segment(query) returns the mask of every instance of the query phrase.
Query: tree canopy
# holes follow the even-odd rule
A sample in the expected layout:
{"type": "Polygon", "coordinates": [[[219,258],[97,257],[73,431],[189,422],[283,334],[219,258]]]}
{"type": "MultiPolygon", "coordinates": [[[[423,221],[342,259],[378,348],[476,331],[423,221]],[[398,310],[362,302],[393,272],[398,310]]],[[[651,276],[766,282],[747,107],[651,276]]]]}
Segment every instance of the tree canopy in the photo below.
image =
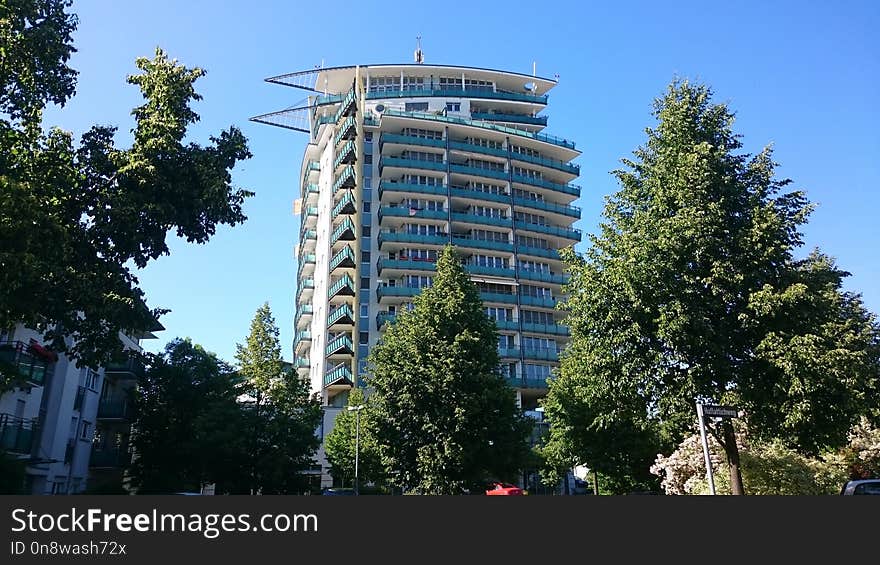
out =
{"type": "MultiPolygon", "coordinates": [[[[615,173],[621,189],[606,200],[603,220],[584,257],[569,249],[561,253],[571,276],[565,306],[573,341],[563,356],[558,379],[551,383],[546,409],[552,424],[549,449],[560,458],[616,473],[624,472],[613,462],[628,459],[629,475],[645,473],[646,454],[641,443],[653,441],[658,452],[676,445],[693,426],[696,401],[738,405],[745,410],[749,432],[756,437],[777,440],[806,454],[842,444],[851,425],[871,408],[869,400],[877,391],[879,331],[875,317],[865,310],[858,295],[841,290],[847,274],[817,250],[801,260],[795,256],[811,206],[802,190],[788,190],[789,180],[776,180],[771,147],[753,156],[740,153],[743,144],[733,130],[734,114],[723,104],[714,103],[709,86],[676,80],[654,104],[656,127],[647,129],[647,141],[615,173]]],[[[727,420],[712,430],[736,471],[739,455],[727,420]]]]}
{"type": "Polygon", "coordinates": [[[433,284],[416,297],[414,310],[401,314],[385,333],[381,342],[370,353],[371,376],[367,384],[376,391],[370,401],[376,436],[384,462],[395,484],[405,489],[427,494],[458,494],[471,489],[483,489],[488,478],[514,478],[529,456],[526,437],[532,427],[517,407],[514,392],[499,373],[498,340],[496,325],[485,313],[477,288],[470,280],[453,248],[448,245],[439,256],[433,284]]]}
{"type": "Polygon", "coordinates": [[[388,476],[382,461],[374,427],[374,417],[362,389],[357,388],[350,391],[347,407],[363,405],[358,414],[344,409],[336,416],[332,430],[325,439],[324,446],[327,459],[331,466],[331,475],[343,486],[353,484],[355,473],[355,460],[357,455],[357,469],[358,481],[360,485],[371,483],[383,484],[388,476]]]}
{"type": "Polygon", "coordinates": [[[77,26],[77,17],[66,12],[69,0],[24,0],[0,5],[0,86],[0,328],[21,323],[41,331],[54,350],[64,352],[90,366],[100,366],[120,348],[117,332],[143,333],[153,328],[163,309],[149,309],[134,270],[169,252],[166,240],[169,231],[193,243],[207,243],[220,224],[233,226],[246,220],[241,204],[253,193],[233,187],[231,172],[236,163],[251,156],[243,133],[233,126],[218,134],[205,146],[185,140],[188,126],[200,119],[190,105],[201,98],[193,84],[206,73],[200,68],[186,68],[157,48],[154,58],[137,58],[139,73],[128,77],[128,83],[140,87],[145,103],[134,109],[133,143],[127,150],[115,146],[116,127],[95,125],[74,142],[72,134],[53,127],[45,134],[41,114],[48,103],[63,105],[74,93],[77,73],[66,64],[74,50],[71,37],[77,26]]]}

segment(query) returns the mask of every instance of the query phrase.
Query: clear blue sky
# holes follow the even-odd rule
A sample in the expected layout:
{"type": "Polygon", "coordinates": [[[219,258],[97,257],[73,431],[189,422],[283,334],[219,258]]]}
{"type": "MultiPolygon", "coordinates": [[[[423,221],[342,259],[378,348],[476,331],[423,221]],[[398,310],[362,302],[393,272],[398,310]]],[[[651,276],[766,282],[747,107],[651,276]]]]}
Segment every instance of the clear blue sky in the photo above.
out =
{"type": "Polygon", "coordinates": [[[251,116],[289,107],[303,98],[304,92],[262,82],[266,77],[316,66],[411,62],[417,34],[422,36],[426,63],[468,65],[531,73],[534,61],[540,76],[561,78],[550,96],[548,133],[576,140],[580,151],[583,218],[575,227],[595,231],[604,197],[618,187],[608,172],[644,140],[644,128],[652,124],[651,103],[675,75],[706,81],[738,114],[737,128],[749,153],[773,142],[781,176],[790,178],[819,206],[805,230],[807,247],[819,246],[853,274],[846,288],[860,292],[871,311],[880,312],[880,111],[880,49],[875,37],[880,24],[879,2],[601,2],[395,2],[186,1],[115,2],[75,1],[73,9],[81,18],[71,65],[80,71],[77,95],[65,108],[47,112],[47,121],[79,134],[92,123],[118,125],[120,144],[129,143],[130,109],[141,102],[137,88],[123,83],[137,56],[150,56],[158,45],[188,66],[200,66],[209,72],[196,86],[205,99],[195,106],[202,119],[189,133],[193,141],[207,142],[207,137],[234,123],[246,132],[254,158],[235,168],[234,182],[257,193],[245,206],[249,221],[240,227],[221,229],[207,246],[171,243],[172,254],[153,263],[139,276],[151,305],[173,310],[161,320],[168,329],[146,346],[154,352],[175,336],[188,336],[232,362],[236,342],[244,341],[253,314],[262,302],[269,301],[280,327],[284,356],[290,358],[295,277],[293,250],[298,224],[291,212],[306,135],[249,122],[251,116]]]}

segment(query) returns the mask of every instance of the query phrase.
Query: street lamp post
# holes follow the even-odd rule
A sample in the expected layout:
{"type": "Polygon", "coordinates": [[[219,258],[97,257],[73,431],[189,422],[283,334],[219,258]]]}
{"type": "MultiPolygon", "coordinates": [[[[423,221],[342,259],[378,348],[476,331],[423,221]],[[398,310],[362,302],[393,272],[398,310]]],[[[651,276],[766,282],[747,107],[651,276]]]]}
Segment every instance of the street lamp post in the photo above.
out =
{"type": "Polygon", "coordinates": [[[355,411],[356,417],[356,440],[355,463],[355,474],[354,478],[355,490],[355,495],[359,495],[358,464],[359,466],[359,412],[365,407],[364,403],[359,405],[351,406],[346,407],[348,411],[355,411]]]}

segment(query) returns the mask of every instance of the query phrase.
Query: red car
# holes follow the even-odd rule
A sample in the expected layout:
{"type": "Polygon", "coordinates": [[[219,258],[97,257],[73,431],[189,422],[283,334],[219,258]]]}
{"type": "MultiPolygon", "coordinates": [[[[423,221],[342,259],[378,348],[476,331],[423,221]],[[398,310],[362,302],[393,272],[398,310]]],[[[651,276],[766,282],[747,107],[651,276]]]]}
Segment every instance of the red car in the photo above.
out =
{"type": "Polygon", "coordinates": [[[521,488],[511,484],[497,482],[489,485],[486,491],[486,495],[508,495],[521,496],[525,494],[521,488]]]}

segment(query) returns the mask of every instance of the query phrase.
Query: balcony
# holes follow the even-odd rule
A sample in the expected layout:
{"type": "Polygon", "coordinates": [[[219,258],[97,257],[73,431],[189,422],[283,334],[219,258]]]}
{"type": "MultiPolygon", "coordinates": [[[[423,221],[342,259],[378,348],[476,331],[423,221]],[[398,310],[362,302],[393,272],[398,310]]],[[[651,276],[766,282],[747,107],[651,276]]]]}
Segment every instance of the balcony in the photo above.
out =
{"type": "Polygon", "coordinates": [[[349,116],[340,124],[337,132],[334,138],[334,142],[337,146],[343,138],[347,140],[353,139],[356,133],[356,121],[354,116],[349,116]]]}
{"type": "Polygon", "coordinates": [[[512,174],[511,177],[512,182],[531,186],[544,188],[558,192],[580,197],[581,191],[581,187],[573,184],[563,184],[550,182],[541,178],[518,174],[512,174]]]}
{"type": "Polygon", "coordinates": [[[455,117],[444,116],[427,113],[413,112],[408,112],[389,109],[384,112],[384,116],[395,116],[446,123],[456,124],[506,133],[519,137],[530,139],[574,150],[575,146],[574,142],[554,136],[540,133],[536,133],[503,126],[488,122],[455,117]]]}
{"type": "Polygon", "coordinates": [[[464,212],[452,212],[452,221],[457,222],[494,226],[497,227],[511,228],[513,224],[512,220],[507,217],[497,217],[473,214],[464,212]]]}
{"type": "Polygon", "coordinates": [[[501,180],[504,181],[509,181],[509,172],[499,169],[487,168],[465,164],[449,164],[449,170],[451,173],[455,173],[501,180]]]}
{"type": "Polygon", "coordinates": [[[42,386],[48,369],[52,363],[52,353],[37,344],[29,344],[19,341],[0,342],[0,362],[10,365],[20,378],[36,386],[42,386]]]}
{"type": "Polygon", "coordinates": [[[421,184],[399,183],[382,180],[379,185],[379,197],[381,201],[384,192],[407,193],[435,195],[447,196],[447,188],[443,185],[429,185],[421,184]]]}
{"type": "Polygon", "coordinates": [[[520,349],[516,348],[498,348],[498,353],[500,358],[507,359],[519,359],[521,355],[520,349]]]}
{"type": "Polygon", "coordinates": [[[523,389],[547,389],[548,387],[546,377],[529,378],[524,376],[509,376],[505,379],[511,387],[523,389]]]}
{"type": "Polygon", "coordinates": [[[557,303],[556,297],[548,296],[543,297],[527,296],[520,296],[520,304],[524,306],[533,306],[545,308],[555,308],[557,303]]]}
{"type": "Polygon", "coordinates": [[[519,331],[519,322],[516,320],[503,320],[495,319],[496,326],[499,330],[514,331],[519,331]]]}
{"type": "Polygon", "coordinates": [[[301,330],[296,333],[295,338],[293,344],[293,349],[296,350],[300,343],[311,342],[312,338],[310,330],[301,330]]]}
{"type": "Polygon", "coordinates": [[[422,146],[440,148],[446,148],[446,140],[442,139],[422,137],[418,136],[388,133],[383,133],[380,138],[379,143],[379,151],[381,152],[384,144],[397,144],[409,146],[422,146]]]}
{"type": "Polygon", "coordinates": [[[407,270],[418,271],[432,271],[436,270],[436,260],[398,259],[395,260],[380,258],[377,263],[378,274],[381,276],[383,269],[390,269],[407,270]]]}
{"type": "Polygon", "coordinates": [[[381,224],[382,216],[397,217],[408,217],[421,219],[448,220],[448,212],[445,210],[436,210],[418,209],[402,206],[382,206],[379,210],[379,220],[381,224]]]}
{"type": "Polygon", "coordinates": [[[124,394],[117,394],[101,398],[98,405],[97,418],[107,420],[124,420],[129,419],[132,415],[132,403],[130,397],[124,394]]]}
{"type": "Polygon", "coordinates": [[[561,335],[566,336],[570,335],[569,327],[558,324],[548,324],[526,323],[522,323],[522,331],[524,332],[544,334],[561,335]]]}
{"type": "Polygon", "coordinates": [[[414,297],[420,293],[422,289],[417,287],[391,286],[380,286],[376,288],[377,300],[381,301],[385,297],[414,297]]]}
{"type": "Polygon", "coordinates": [[[557,274],[548,272],[528,270],[520,268],[519,271],[519,278],[534,281],[546,282],[559,285],[566,284],[569,278],[568,274],[557,274]]]}
{"type": "Polygon", "coordinates": [[[94,468],[103,468],[110,469],[127,467],[131,461],[131,453],[124,450],[115,450],[109,449],[95,450],[93,449],[90,454],[89,467],[94,468]]]}
{"type": "Polygon", "coordinates": [[[515,101],[546,105],[548,101],[548,95],[540,95],[475,88],[448,88],[442,89],[397,90],[378,92],[368,92],[366,96],[367,100],[376,99],[429,97],[462,98],[468,98],[515,101]]]}
{"type": "Polygon", "coordinates": [[[352,241],[356,239],[355,231],[355,227],[352,221],[347,217],[340,225],[335,228],[331,235],[330,244],[333,245],[339,241],[352,241]]]}
{"type": "Polygon", "coordinates": [[[529,256],[546,258],[554,260],[560,260],[557,249],[545,248],[539,248],[520,244],[516,244],[516,251],[521,255],[529,255],[529,256]]]}
{"type": "Polygon", "coordinates": [[[380,176],[382,174],[385,167],[392,167],[408,169],[418,169],[446,172],[446,163],[442,161],[432,161],[402,157],[383,157],[380,158],[379,167],[380,176]]]}
{"type": "Polygon", "coordinates": [[[330,386],[339,385],[352,385],[352,375],[349,367],[345,364],[340,364],[324,374],[323,384],[325,388],[330,386]]]}
{"type": "Polygon", "coordinates": [[[346,335],[342,335],[330,341],[325,348],[326,356],[330,356],[342,354],[349,355],[353,354],[354,350],[353,344],[350,338],[346,335]]]}
{"type": "Polygon", "coordinates": [[[559,360],[559,355],[557,349],[541,348],[524,348],[521,353],[525,359],[534,360],[551,361],[555,362],[559,360]]]}
{"type": "Polygon", "coordinates": [[[351,191],[347,189],[338,203],[333,207],[331,214],[332,219],[336,219],[341,214],[351,215],[357,211],[355,199],[351,191]]]}
{"type": "Polygon", "coordinates": [[[453,236],[453,245],[474,249],[486,249],[511,253],[513,252],[513,245],[509,242],[473,239],[468,237],[453,236]]]}
{"type": "Polygon", "coordinates": [[[514,294],[495,293],[489,292],[480,292],[480,297],[484,302],[495,303],[499,303],[516,304],[516,295],[514,294]]]}
{"type": "Polygon", "coordinates": [[[376,319],[377,329],[381,329],[386,323],[393,323],[396,318],[396,314],[385,312],[381,312],[377,314],[376,319]]]}
{"type": "Polygon", "coordinates": [[[347,245],[332,257],[329,267],[330,272],[331,272],[338,267],[347,268],[354,268],[356,264],[355,259],[355,255],[350,245],[347,245]]]}
{"type": "Polygon", "coordinates": [[[353,188],[355,185],[356,174],[353,165],[347,165],[341,172],[334,183],[333,188],[333,193],[336,194],[341,188],[353,188]]]}
{"type": "Polygon", "coordinates": [[[548,118],[545,116],[536,116],[517,114],[498,113],[472,112],[471,115],[472,119],[477,120],[508,123],[515,123],[539,126],[546,127],[548,118]]]}
{"type": "Polygon", "coordinates": [[[453,197],[465,198],[480,201],[487,201],[505,204],[510,204],[511,198],[509,194],[491,193],[472,189],[465,187],[459,187],[453,186],[450,190],[450,195],[453,197]]]}
{"type": "Polygon", "coordinates": [[[341,296],[355,296],[355,288],[353,280],[350,276],[346,274],[332,283],[328,291],[328,298],[332,298],[338,295],[341,296]]]}
{"type": "Polygon", "coordinates": [[[545,224],[525,223],[517,220],[515,227],[519,230],[551,235],[578,242],[580,242],[582,237],[582,232],[578,229],[567,227],[559,227],[545,224]]]}
{"type": "Polygon", "coordinates": [[[335,160],[334,161],[334,169],[338,168],[339,165],[344,164],[350,164],[356,162],[356,150],[355,141],[352,139],[345,143],[339,151],[335,160]]]}
{"type": "Polygon", "coordinates": [[[37,419],[23,419],[15,417],[10,414],[0,414],[0,451],[6,451],[21,455],[29,455],[33,450],[34,446],[34,442],[38,436],[39,426],[37,419]]]}
{"type": "Polygon", "coordinates": [[[511,268],[505,268],[493,267],[470,264],[466,264],[465,268],[469,273],[477,275],[482,275],[509,278],[515,278],[515,270],[511,268]]]}
{"type": "Polygon", "coordinates": [[[304,189],[303,194],[307,199],[310,195],[315,194],[315,195],[319,194],[320,190],[318,185],[314,183],[308,183],[305,187],[305,191],[304,189]]]}
{"type": "Polygon", "coordinates": [[[347,304],[343,304],[328,314],[327,324],[328,328],[337,324],[344,325],[350,325],[354,323],[354,314],[352,308],[347,304]]]}
{"type": "Polygon", "coordinates": [[[430,245],[445,246],[449,241],[448,236],[440,234],[431,235],[400,232],[380,232],[378,238],[378,243],[381,249],[383,242],[408,243],[430,245]]]}
{"type": "Polygon", "coordinates": [[[298,369],[306,369],[310,368],[310,362],[307,357],[297,356],[294,361],[294,367],[298,369]]]}

